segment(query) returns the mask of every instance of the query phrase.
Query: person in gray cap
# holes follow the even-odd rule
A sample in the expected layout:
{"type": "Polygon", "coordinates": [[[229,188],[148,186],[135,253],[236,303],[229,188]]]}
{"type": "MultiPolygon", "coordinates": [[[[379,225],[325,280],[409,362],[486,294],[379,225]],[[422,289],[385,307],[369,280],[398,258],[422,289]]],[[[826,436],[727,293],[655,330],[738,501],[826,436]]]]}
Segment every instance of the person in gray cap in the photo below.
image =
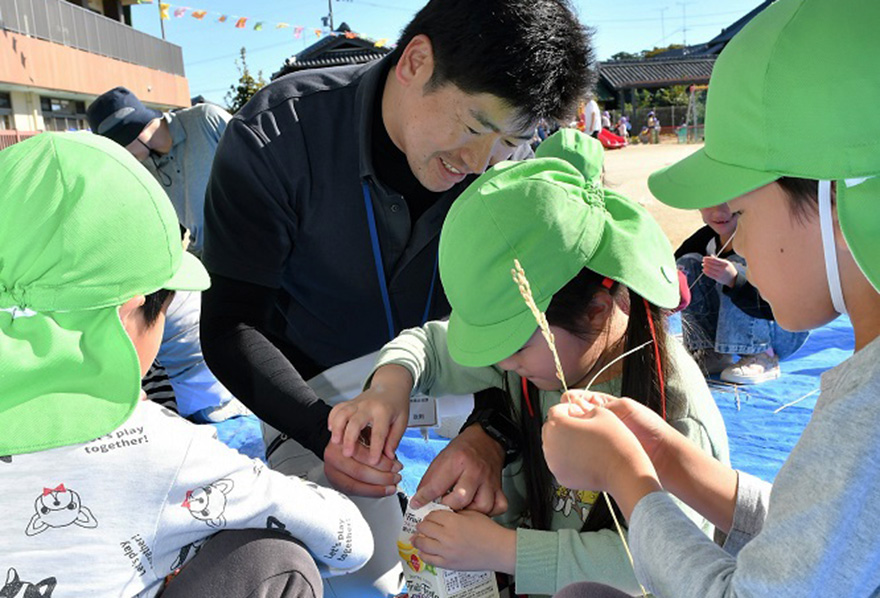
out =
{"type": "MultiPolygon", "coordinates": [[[[189,231],[190,239],[189,251],[198,257],[201,253],[204,197],[215,150],[231,116],[216,105],[202,104],[177,111],[162,113],[147,107],[126,87],[116,87],[99,96],[88,108],[87,113],[92,131],[116,142],[137,158],[162,185],[176,212],[180,224],[189,231]]],[[[213,375],[206,364],[202,352],[199,333],[201,294],[197,292],[181,292],[176,295],[168,310],[163,343],[159,353],[158,361],[146,376],[144,385],[149,398],[176,409],[181,415],[197,422],[220,421],[249,412],[213,375]]]]}
{"type": "Polygon", "coordinates": [[[205,192],[215,151],[231,115],[218,106],[206,103],[183,109],[164,113],[146,107],[131,91],[124,87],[116,87],[99,96],[88,108],[87,115],[92,131],[109,138],[123,146],[142,163],[163,186],[175,209],[179,221],[190,233],[190,252],[200,258],[203,245],[203,217],[205,192]]]}

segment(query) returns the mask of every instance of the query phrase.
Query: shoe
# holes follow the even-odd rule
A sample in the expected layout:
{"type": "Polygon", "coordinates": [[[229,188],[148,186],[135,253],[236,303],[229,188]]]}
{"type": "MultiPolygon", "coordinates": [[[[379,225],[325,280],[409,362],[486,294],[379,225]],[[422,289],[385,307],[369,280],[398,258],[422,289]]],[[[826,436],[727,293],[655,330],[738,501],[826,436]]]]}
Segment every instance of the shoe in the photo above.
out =
{"type": "Polygon", "coordinates": [[[730,366],[734,364],[733,356],[729,354],[721,354],[711,349],[702,349],[693,352],[693,356],[700,368],[706,376],[718,374],[730,366]]]}
{"type": "Polygon", "coordinates": [[[235,417],[243,416],[253,414],[250,410],[236,398],[233,398],[225,404],[214,407],[205,408],[193,414],[197,420],[202,420],[207,423],[219,423],[235,417]]]}
{"type": "Polygon", "coordinates": [[[764,352],[756,354],[743,356],[739,362],[724,369],[719,377],[724,381],[737,384],[758,384],[778,378],[781,374],[778,357],[764,352]]]}

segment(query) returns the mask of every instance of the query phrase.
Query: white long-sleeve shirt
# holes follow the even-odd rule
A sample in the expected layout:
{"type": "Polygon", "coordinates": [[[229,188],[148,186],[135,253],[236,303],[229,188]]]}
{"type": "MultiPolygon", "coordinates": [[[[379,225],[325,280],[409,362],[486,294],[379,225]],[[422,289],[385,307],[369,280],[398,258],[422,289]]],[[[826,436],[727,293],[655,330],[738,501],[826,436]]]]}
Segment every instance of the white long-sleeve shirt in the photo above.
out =
{"type": "Polygon", "coordinates": [[[264,527],[288,532],[307,547],[324,576],[357,570],[372,554],[372,534],[353,502],[335,491],[277,473],[223,445],[215,438],[212,426],[197,426],[150,402],[141,402],[127,422],[112,432],[91,442],[36,453],[0,457],[0,583],[33,584],[54,598],[122,596],[143,598],[155,596],[166,576],[193,557],[204,542],[217,531],[264,527]]]}

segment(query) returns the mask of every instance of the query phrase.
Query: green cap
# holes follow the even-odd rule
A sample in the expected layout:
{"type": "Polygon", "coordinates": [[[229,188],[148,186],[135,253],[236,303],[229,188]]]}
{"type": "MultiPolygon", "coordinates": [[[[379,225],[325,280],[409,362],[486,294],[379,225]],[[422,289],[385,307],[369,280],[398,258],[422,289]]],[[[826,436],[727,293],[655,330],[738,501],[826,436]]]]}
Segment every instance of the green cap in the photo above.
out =
{"type": "MultiPolygon", "coordinates": [[[[880,175],[880,120],[875,116],[880,104],[880,80],[873,65],[880,64],[880,44],[877,40],[877,25],[880,21],[880,3],[875,0],[778,0],[758,15],[734,37],[716,61],[709,87],[706,107],[705,146],[687,158],[650,176],[650,191],[663,202],[679,208],[709,207],[728,201],[785,176],[817,180],[846,180],[880,175]],[[835,122],[831,115],[836,111],[846,113],[856,125],[835,122]]],[[[876,257],[880,248],[880,194],[869,195],[874,184],[859,185],[842,194],[838,183],[837,207],[842,231],[859,265],[874,285],[880,290],[880,261],[876,257]]]]}
{"type": "Polygon", "coordinates": [[[203,290],[209,286],[208,274],[196,259],[182,250],[177,219],[170,201],[149,172],[118,144],[93,134],[43,133],[0,152],[0,288],[0,451],[0,455],[25,453],[88,441],[117,428],[129,417],[139,397],[140,369],[136,351],[120,320],[117,307],[133,297],[160,290],[203,290]]]}
{"type": "Polygon", "coordinates": [[[448,332],[448,345],[452,357],[462,365],[478,367],[498,363],[521,348],[538,327],[510,274],[517,258],[528,277],[536,305],[544,312],[555,294],[585,268],[620,282],[660,307],[672,309],[680,303],[678,279],[671,245],[657,223],[641,206],[600,185],[603,153],[600,142],[573,129],[562,129],[540,145],[533,160],[500,163],[481,176],[454,202],[441,231],[439,254],[440,275],[452,310],[448,332]]]}

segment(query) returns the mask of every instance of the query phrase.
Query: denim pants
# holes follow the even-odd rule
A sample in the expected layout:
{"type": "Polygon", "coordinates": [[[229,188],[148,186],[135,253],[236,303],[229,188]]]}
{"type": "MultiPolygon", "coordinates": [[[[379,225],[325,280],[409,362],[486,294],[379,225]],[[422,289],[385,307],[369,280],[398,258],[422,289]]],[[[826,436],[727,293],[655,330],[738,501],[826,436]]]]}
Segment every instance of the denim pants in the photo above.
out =
{"type": "MultiPolygon", "coordinates": [[[[787,358],[800,348],[808,337],[808,332],[790,332],[783,329],[774,321],[751,317],[735,306],[729,296],[723,293],[721,284],[706,276],[702,276],[702,255],[690,252],[677,260],[678,267],[686,274],[691,293],[691,302],[682,313],[682,328],[685,345],[689,352],[704,349],[713,349],[718,353],[725,354],[748,355],[763,352],[771,347],[780,360],[787,358]]],[[[728,260],[745,265],[744,258],[733,254],[728,260]]]]}

